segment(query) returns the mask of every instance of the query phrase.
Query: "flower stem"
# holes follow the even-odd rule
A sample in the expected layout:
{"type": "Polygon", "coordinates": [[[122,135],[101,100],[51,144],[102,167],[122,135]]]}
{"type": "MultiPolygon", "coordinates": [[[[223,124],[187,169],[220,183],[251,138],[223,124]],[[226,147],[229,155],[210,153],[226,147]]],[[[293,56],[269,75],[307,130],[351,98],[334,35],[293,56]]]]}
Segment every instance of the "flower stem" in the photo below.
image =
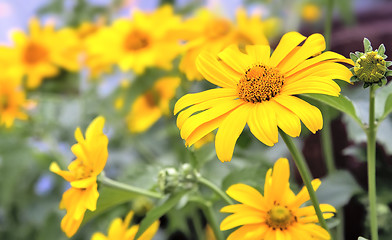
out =
{"type": "Polygon", "coordinates": [[[376,150],[375,152],[376,144],[376,134],[375,111],[375,87],[373,84],[370,88],[369,105],[369,124],[367,132],[367,150],[368,172],[368,193],[370,208],[370,217],[371,239],[374,240],[378,240],[378,232],[377,215],[377,211],[376,206],[377,208],[376,189],[376,150]]]}
{"type": "Polygon", "coordinates": [[[326,42],[326,49],[329,50],[330,48],[330,44],[332,28],[332,24],[333,6],[333,0],[327,0],[327,10],[325,22],[324,29],[324,35],[326,42]]]}
{"type": "Polygon", "coordinates": [[[200,205],[202,209],[207,221],[214,233],[216,239],[219,240],[224,240],[224,237],[222,231],[220,231],[220,228],[216,219],[215,216],[214,212],[212,208],[212,203],[203,199],[199,198],[195,199],[192,199],[190,200],[200,205]]]}
{"type": "Polygon", "coordinates": [[[103,171],[98,177],[97,180],[102,184],[108,187],[122,190],[137,194],[142,195],[149,197],[156,198],[161,198],[163,197],[161,194],[143,189],[119,182],[116,181],[108,178],[105,175],[103,171]]]}
{"type": "Polygon", "coordinates": [[[306,163],[304,158],[300,152],[298,150],[290,137],[280,129],[279,128],[279,132],[282,138],[286,144],[291,154],[298,169],[302,179],[309,193],[310,198],[314,207],[315,211],[319,221],[320,225],[329,232],[329,230],[327,226],[324,218],[320,208],[318,200],[312,185],[311,184],[311,176],[310,171],[306,163]]]}
{"type": "Polygon", "coordinates": [[[320,134],[321,138],[322,150],[327,169],[328,174],[330,174],[337,170],[334,162],[333,153],[332,139],[331,122],[330,113],[329,115],[330,110],[329,106],[328,106],[324,104],[320,107],[322,111],[324,119],[323,120],[324,124],[323,129],[320,134]]]}
{"type": "Polygon", "coordinates": [[[208,180],[200,176],[198,179],[198,182],[208,187],[209,188],[221,197],[226,203],[231,205],[234,204],[232,200],[220,189],[218,187],[208,180]]]}

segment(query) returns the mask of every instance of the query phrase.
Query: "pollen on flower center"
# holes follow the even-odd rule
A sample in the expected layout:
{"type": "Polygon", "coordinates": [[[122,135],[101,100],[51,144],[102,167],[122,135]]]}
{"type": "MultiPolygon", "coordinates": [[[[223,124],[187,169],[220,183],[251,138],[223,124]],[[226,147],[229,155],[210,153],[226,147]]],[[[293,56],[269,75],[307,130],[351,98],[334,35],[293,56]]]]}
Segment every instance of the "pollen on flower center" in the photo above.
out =
{"type": "Polygon", "coordinates": [[[249,68],[241,79],[237,85],[237,88],[239,97],[245,101],[255,103],[257,102],[268,101],[278,94],[279,94],[284,83],[284,76],[275,68],[259,64],[249,68]]]}
{"type": "Polygon", "coordinates": [[[278,206],[274,206],[271,210],[267,212],[266,224],[270,227],[276,229],[285,229],[295,221],[295,217],[290,210],[286,207],[277,205],[278,206]]]}
{"type": "Polygon", "coordinates": [[[27,46],[24,53],[24,61],[29,64],[33,64],[46,60],[47,56],[48,58],[48,53],[46,49],[38,44],[32,42],[27,45],[27,46]]]}
{"type": "Polygon", "coordinates": [[[124,44],[125,49],[129,50],[130,51],[136,51],[145,48],[149,45],[150,41],[149,35],[146,33],[142,31],[138,30],[133,30],[126,36],[124,44]]]}
{"type": "Polygon", "coordinates": [[[216,19],[210,24],[206,27],[205,32],[205,33],[208,37],[213,39],[216,38],[223,36],[230,32],[231,28],[231,24],[228,20],[224,19],[216,19]]]}

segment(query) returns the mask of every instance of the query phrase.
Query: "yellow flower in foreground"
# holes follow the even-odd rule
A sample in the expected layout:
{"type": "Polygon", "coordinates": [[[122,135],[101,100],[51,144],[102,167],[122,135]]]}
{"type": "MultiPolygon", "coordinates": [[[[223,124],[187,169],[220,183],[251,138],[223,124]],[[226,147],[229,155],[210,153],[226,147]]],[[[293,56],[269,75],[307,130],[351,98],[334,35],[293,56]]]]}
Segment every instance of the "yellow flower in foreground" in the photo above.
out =
{"type": "Polygon", "coordinates": [[[165,77],[158,80],[154,85],[152,89],[140,96],[135,100],[127,117],[127,121],[129,130],[134,133],[139,133],[147,130],[165,114],[168,115],[169,113],[169,103],[171,99],[175,96],[176,90],[180,84],[181,80],[177,77],[165,77]]]}
{"type": "Polygon", "coordinates": [[[15,119],[19,119],[23,120],[27,119],[27,115],[22,111],[27,107],[27,103],[24,90],[20,84],[21,80],[20,79],[20,75],[12,73],[7,72],[6,70],[2,70],[0,74],[0,126],[4,125],[7,127],[11,127],[15,119]]]}
{"type": "MultiPolygon", "coordinates": [[[[133,211],[130,211],[123,222],[119,217],[113,220],[109,228],[108,235],[107,237],[101,233],[96,233],[92,236],[91,240],[134,240],[139,227],[138,225],[134,225],[129,228],[130,223],[134,214],[133,211]]],[[[159,221],[155,221],[137,240],[151,240],[157,231],[159,227],[159,221]]]]}
{"type": "Polygon", "coordinates": [[[338,96],[341,88],[331,79],[342,79],[348,82],[352,74],[346,67],[335,62],[343,62],[352,64],[353,62],[334,52],[325,52],[320,54],[325,48],[325,41],[323,36],[319,34],[314,34],[307,38],[296,32],[291,32],[284,35],[271,57],[269,45],[245,46],[246,54],[233,45],[220,52],[217,56],[206,51],[200,54],[196,63],[199,70],[208,81],[221,87],[198,93],[185,95],[175,105],[174,114],[179,113],[177,120],[177,125],[181,130],[181,137],[186,140],[186,145],[190,146],[210,132],[219,127],[215,140],[215,145],[218,158],[223,162],[231,160],[237,138],[238,138],[247,123],[255,137],[268,146],[273,146],[278,140],[278,127],[292,137],[299,136],[301,129],[301,121],[313,133],[321,129],[323,124],[321,112],[315,107],[293,95],[305,93],[317,93],[338,96]]]}
{"type": "Polygon", "coordinates": [[[55,32],[53,23],[47,24],[41,28],[39,21],[35,18],[30,20],[29,26],[30,34],[29,36],[21,31],[17,31],[12,34],[12,36],[15,46],[15,51],[17,51],[19,58],[19,63],[22,68],[23,73],[27,76],[27,88],[35,88],[39,86],[44,78],[56,76],[59,70],[58,67],[62,67],[74,72],[79,69],[78,56],[80,49],[79,40],[76,34],[70,29],[65,29],[55,32]]]}
{"type": "Polygon", "coordinates": [[[95,212],[97,200],[99,196],[97,189],[97,177],[103,170],[108,157],[108,152],[107,148],[108,144],[108,138],[103,133],[103,129],[105,120],[101,115],[93,120],[86,130],[86,138],[83,137],[81,130],[78,127],[75,132],[75,137],[78,143],[74,144],[71,149],[76,157],[77,158],[68,165],[68,171],[64,171],[59,168],[58,164],[54,163],[50,164],[50,170],[55,173],[63,177],[66,181],[70,182],[71,188],[64,193],[60,205],[60,209],[66,209],[67,212],[61,223],[61,227],[68,237],[70,237],[74,235],[78,229],[83,219],[84,214],[87,208],[88,209],[95,212]]]}
{"type": "Polygon", "coordinates": [[[181,20],[179,16],[174,16],[172,6],[166,5],[151,13],[146,13],[139,11],[132,11],[132,19],[120,19],[115,21],[111,27],[103,28],[95,35],[87,40],[88,51],[90,55],[99,57],[101,62],[111,61],[118,64],[121,70],[125,71],[132,70],[137,74],[141,74],[149,67],[156,67],[166,69],[170,69],[172,65],[172,60],[180,53],[181,47],[178,40],[171,35],[170,31],[179,25],[181,20]]]}
{"type": "Polygon", "coordinates": [[[269,29],[273,26],[276,30],[279,25],[275,18],[262,21],[260,16],[256,15],[248,17],[244,9],[238,10],[236,16],[236,23],[233,23],[228,19],[214,15],[213,13],[205,9],[199,11],[195,17],[190,19],[185,22],[183,28],[186,28],[182,31],[184,36],[189,42],[186,44],[187,50],[180,63],[179,69],[184,72],[189,80],[201,80],[202,76],[198,71],[195,64],[197,56],[204,50],[217,54],[226,47],[232,44],[269,44],[265,34],[273,32],[269,29]]]}
{"type": "MultiPolygon", "coordinates": [[[[222,221],[220,227],[222,231],[240,226],[242,226],[230,234],[227,240],[257,240],[261,239],[268,240],[309,240],[313,239],[322,240],[330,240],[329,233],[320,226],[316,224],[318,220],[313,206],[299,207],[311,198],[305,186],[296,196],[291,190],[289,184],[289,178],[290,172],[288,160],[284,158],[280,158],[275,164],[273,169],[269,169],[266,175],[264,189],[264,197],[254,188],[244,184],[237,184],[233,185],[226,191],[228,195],[240,203],[227,206],[221,209],[221,212],[233,213],[222,221]]],[[[320,204],[320,208],[323,213],[324,218],[331,218],[336,211],[334,207],[328,204],[320,204]]],[[[311,182],[313,187],[316,191],[322,182],[318,179],[315,179],[311,182]]]]}

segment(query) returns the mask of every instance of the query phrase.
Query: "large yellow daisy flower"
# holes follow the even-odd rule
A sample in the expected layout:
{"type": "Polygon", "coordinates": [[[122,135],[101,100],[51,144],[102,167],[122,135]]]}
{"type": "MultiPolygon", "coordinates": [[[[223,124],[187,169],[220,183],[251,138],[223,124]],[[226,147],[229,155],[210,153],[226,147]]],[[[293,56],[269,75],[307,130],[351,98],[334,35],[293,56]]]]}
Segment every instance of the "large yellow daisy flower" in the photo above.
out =
{"type": "Polygon", "coordinates": [[[217,54],[226,47],[232,44],[268,44],[267,36],[271,36],[272,33],[271,28],[278,29],[278,23],[276,19],[270,19],[262,21],[260,15],[248,16],[247,15],[244,9],[238,9],[236,16],[236,22],[234,23],[228,19],[220,17],[205,9],[198,11],[195,17],[186,21],[182,27],[183,29],[182,33],[184,39],[189,40],[186,45],[187,50],[182,59],[179,66],[180,70],[185,73],[189,80],[200,80],[203,78],[197,69],[195,64],[197,56],[204,50],[217,54]]]}
{"type": "Polygon", "coordinates": [[[67,213],[64,217],[61,223],[61,227],[68,237],[70,237],[74,235],[78,229],[83,219],[84,214],[87,209],[95,212],[97,200],[99,196],[97,189],[97,177],[103,170],[108,157],[108,152],[107,148],[108,144],[108,138],[103,134],[103,130],[105,119],[101,116],[93,120],[86,131],[86,138],[84,138],[80,128],[77,128],[75,132],[75,137],[78,143],[73,145],[71,149],[76,157],[77,158],[68,165],[68,171],[61,170],[57,163],[53,163],[49,166],[51,171],[61,176],[71,184],[71,188],[64,193],[60,205],[60,209],[66,209],[67,213]]]}
{"type": "Polygon", "coordinates": [[[49,23],[42,27],[40,25],[40,21],[34,18],[30,20],[29,26],[30,36],[21,31],[15,31],[12,36],[15,46],[15,51],[17,51],[19,58],[19,64],[22,68],[23,73],[27,76],[27,88],[35,88],[39,86],[44,78],[53,77],[58,73],[58,67],[62,67],[71,71],[75,71],[79,69],[78,55],[80,51],[79,39],[73,30],[66,28],[59,31],[54,31],[54,24],[49,23]]]}
{"type": "MultiPolygon", "coordinates": [[[[126,217],[123,222],[119,217],[113,220],[109,228],[108,233],[108,237],[101,233],[96,233],[92,236],[91,240],[134,240],[139,227],[138,225],[134,225],[129,228],[130,223],[135,212],[130,211],[126,217]]],[[[137,240],[150,240],[153,238],[159,227],[159,221],[155,221],[137,240]]]]}
{"type": "Polygon", "coordinates": [[[218,158],[223,162],[231,160],[236,141],[246,124],[255,137],[268,146],[274,145],[278,140],[278,127],[292,137],[299,136],[301,129],[301,121],[313,133],[322,128],[323,122],[321,113],[319,109],[293,95],[305,93],[317,93],[338,96],[341,88],[331,79],[341,79],[348,82],[352,74],[346,67],[335,62],[353,63],[340,55],[332,52],[321,53],[325,48],[325,41],[323,36],[319,34],[314,34],[307,38],[296,32],[291,32],[284,35],[274,52],[270,55],[270,46],[264,45],[246,46],[245,53],[233,45],[220,52],[217,56],[208,52],[201,53],[197,60],[197,68],[207,80],[220,87],[199,93],[185,95],[175,105],[174,114],[179,113],[177,120],[177,125],[181,130],[181,135],[188,147],[213,130],[219,128],[215,140],[215,145],[218,158]]]}
{"type": "MultiPolygon", "coordinates": [[[[311,198],[305,186],[296,196],[291,190],[289,184],[289,180],[290,172],[288,160],[284,158],[280,158],[275,164],[273,169],[269,169],[266,175],[264,189],[264,197],[254,188],[244,184],[236,184],[231,186],[227,191],[228,195],[240,203],[227,206],[221,209],[221,212],[233,213],[222,221],[220,227],[222,231],[237,227],[242,226],[229,235],[228,240],[254,240],[258,239],[271,240],[288,240],[292,239],[311,240],[329,240],[330,236],[328,232],[320,226],[316,224],[318,220],[313,206],[299,207],[311,198]]],[[[320,204],[320,208],[323,213],[324,218],[329,218],[333,216],[336,211],[334,207],[328,204],[320,204]]],[[[321,183],[320,179],[315,179],[312,182],[313,189],[317,190],[321,183]]]]}
{"type": "Polygon", "coordinates": [[[103,28],[93,37],[87,40],[88,52],[93,55],[98,56],[105,62],[109,60],[118,64],[121,70],[125,71],[132,70],[138,74],[143,73],[147,67],[156,67],[166,69],[172,68],[172,60],[179,54],[181,47],[178,40],[171,35],[170,31],[179,25],[181,20],[179,16],[174,16],[172,6],[166,5],[151,13],[146,13],[139,11],[132,12],[132,19],[120,19],[115,21],[111,27],[103,28]]]}

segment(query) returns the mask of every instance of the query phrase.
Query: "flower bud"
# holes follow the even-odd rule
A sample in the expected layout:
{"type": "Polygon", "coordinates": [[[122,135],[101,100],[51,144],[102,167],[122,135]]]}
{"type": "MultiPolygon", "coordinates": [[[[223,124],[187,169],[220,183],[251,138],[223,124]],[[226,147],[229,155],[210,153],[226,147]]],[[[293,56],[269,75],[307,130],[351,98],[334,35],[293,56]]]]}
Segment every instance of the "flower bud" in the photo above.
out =
{"type": "Polygon", "coordinates": [[[365,51],[364,53],[360,52],[350,53],[350,57],[355,63],[354,67],[350,69],[353,74],[351,81],[354,82],[360,81],[364,83],[363,87],[365,88],[373,84],[377,84],[380,86],[385,85],[387,81],[386,77],[391,75],[392,71],[387,68],[391,65],[391,61],[384,61],[388,57],[384,54],[385,52],[385,47],[382,43],[377,50],[373,50],[370,42],[366,37],[364,40],[364,47],[365,51]]]}

